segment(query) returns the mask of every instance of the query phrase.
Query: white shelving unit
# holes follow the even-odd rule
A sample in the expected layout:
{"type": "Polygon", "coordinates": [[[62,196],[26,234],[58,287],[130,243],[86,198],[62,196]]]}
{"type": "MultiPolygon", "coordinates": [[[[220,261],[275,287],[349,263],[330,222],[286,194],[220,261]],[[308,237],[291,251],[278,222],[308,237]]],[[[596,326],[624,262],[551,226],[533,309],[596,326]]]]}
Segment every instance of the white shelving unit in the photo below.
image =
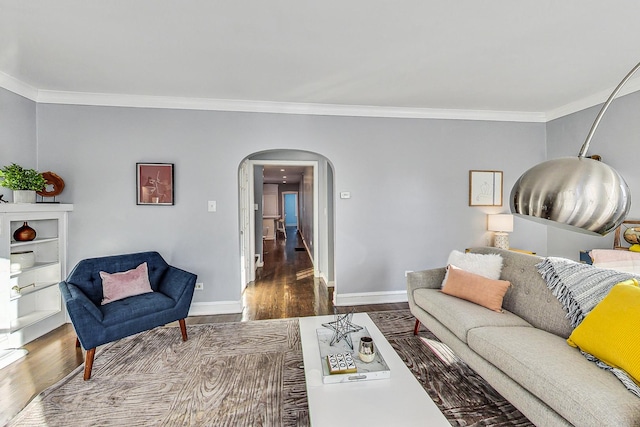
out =
{"type": "Polygon", "coordinates": [[[8,260],[13,252],[33,252],[35,256],[35,264],[31,267],[18,269],[14,266],[7,271],[3,268],[1,284],[3,288],[0,301],[0,310],[4,313],[0,317],[0,348],[18,347],[52,330],[66,322],[58,283],[66,277],[66,264],[68,213],[74,209],[72,204],[0,204],[0,258],[8,260]],[[26,222],[37,232],[36,239],[27,242],[14,240],[13,233],[26,222]]]}

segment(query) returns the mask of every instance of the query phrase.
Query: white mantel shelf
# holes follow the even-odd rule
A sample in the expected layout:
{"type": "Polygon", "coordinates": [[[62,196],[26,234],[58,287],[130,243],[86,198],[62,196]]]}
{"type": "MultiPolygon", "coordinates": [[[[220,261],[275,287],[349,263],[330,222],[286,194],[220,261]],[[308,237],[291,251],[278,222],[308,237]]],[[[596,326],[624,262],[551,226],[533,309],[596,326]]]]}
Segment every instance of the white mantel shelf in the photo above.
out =
{"type": "Polygon", "coordinates": [[[73,204],[53,203],[36,203],[32,204],[26,203],[25,204],[19,203],[0,203],[0,213],[29,212],[50,212],[73,211],[73,204]]]}

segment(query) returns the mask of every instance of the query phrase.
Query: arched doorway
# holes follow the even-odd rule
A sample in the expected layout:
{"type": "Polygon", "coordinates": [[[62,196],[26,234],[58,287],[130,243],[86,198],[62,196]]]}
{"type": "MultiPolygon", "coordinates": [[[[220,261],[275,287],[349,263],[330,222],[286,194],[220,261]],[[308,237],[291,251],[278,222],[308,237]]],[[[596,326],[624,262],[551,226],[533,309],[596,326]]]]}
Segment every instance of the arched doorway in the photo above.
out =
{"type": "MultiPolygon", "coordinates": [[[[241,291],[255,279],[255,272],[262,260],[262,248],[265,219],[263,201],[265,183],[263,173],[265,169],[303,170],[302,176],[295,182],[297,186],[298,218],[298,229],[303,238],[307,249],[313,261],[314,276],[321,278],[329,286],[335,285],[334,241],[334,208],[333,167],[328,159],[320,154],[299,150],[269,150],[251,154],[244,158],[239,167],[240,230],[241,250],[241,291]]],[[[282,192],[291,191],[291,182],[281,183],[269,182],[282,188],[276,198],[283,201],[282,192]]],[[[278,205],[277,210],[266,215],[269,221],[281,217],[284,207],[278,205]]]]}

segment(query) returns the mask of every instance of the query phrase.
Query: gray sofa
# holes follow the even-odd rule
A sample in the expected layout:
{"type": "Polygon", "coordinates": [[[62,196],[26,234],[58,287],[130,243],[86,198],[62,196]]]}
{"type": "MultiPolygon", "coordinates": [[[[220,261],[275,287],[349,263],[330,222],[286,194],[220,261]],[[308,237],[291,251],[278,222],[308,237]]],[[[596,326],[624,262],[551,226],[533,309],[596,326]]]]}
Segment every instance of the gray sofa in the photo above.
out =
{"type": "Polygon", "coordinates": [[[473,253],[499,253],[504,258],[501,278],[512,283],[503,301],[504,313],[498,313],[472,303],[439,292],[445,273],[445,267],[410,273],[407,281],[410,310],[417,320],[431,331],[537,426],[573,425],[578,426],[640,426],[640,399],[627,390],[615,376],[591,363],[576,349],[569,346],[566,341],[572,330],[563,307],[547,287],[534,265],[541,261],[540,257],[494,248],[472,248],[473,253]]]}

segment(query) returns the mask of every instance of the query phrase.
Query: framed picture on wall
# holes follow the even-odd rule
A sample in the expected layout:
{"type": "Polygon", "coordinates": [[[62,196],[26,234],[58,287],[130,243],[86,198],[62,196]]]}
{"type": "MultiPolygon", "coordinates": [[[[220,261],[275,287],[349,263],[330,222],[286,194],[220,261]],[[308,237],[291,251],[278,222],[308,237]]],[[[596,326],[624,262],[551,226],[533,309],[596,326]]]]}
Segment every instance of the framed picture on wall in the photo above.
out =
{"type": "Polygon", "coordinates": [[[136,163],[136,170],[137,182],[136,189],[138,205],[174,205],[175,198],[174,179],[174,163],[136,163]]]}
{"type": "Polygon", "coordinates": [[[503,200],[502,195],[503,189],[503,171],[479,170],[469,170],[469,206],[503,206],[503,200]]]}

